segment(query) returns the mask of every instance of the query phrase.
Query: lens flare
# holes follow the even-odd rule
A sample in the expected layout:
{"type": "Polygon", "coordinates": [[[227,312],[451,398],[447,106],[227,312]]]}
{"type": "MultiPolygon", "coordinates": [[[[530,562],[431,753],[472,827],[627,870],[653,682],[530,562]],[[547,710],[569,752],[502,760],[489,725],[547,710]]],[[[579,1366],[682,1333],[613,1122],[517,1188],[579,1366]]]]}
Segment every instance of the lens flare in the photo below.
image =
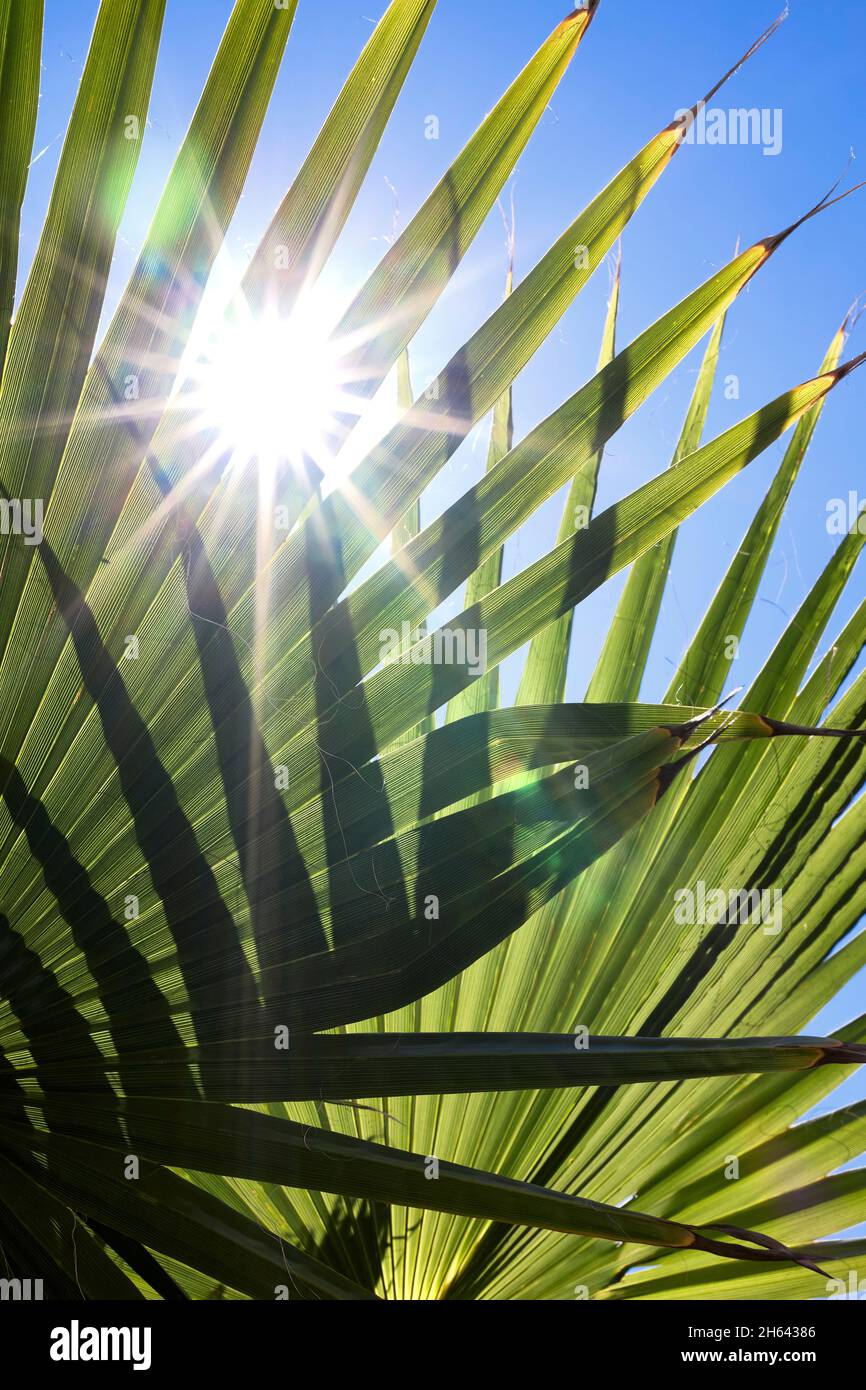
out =
{"type": "Polygon", "coordinates": [[[192,403],[203,427],[216,433],[219,451],[231,454],[234,463],[246,464],[254,460],[266,476],[287,462],[299,467],[312,459],[327,479],[333,471],[338,416],[358,413],[359,405],[345,389],[338,348],[326,331],[321,316],[297,308],[288,319],[271,313],[258,317],[236,312],[200,350],[189,371],[186,404],[192,403]]]}

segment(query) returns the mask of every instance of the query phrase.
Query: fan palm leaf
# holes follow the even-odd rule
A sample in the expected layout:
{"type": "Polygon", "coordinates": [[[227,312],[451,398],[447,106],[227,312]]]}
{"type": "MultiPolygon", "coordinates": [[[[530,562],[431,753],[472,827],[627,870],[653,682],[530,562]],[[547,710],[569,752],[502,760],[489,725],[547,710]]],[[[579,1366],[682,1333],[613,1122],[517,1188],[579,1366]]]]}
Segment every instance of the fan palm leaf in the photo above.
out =
{"type": "MultiPolygon", "coordinates": [[[[825,1241],[863,1215],[862,1173],[834,1171],[866,1146],[862,1105],[793,1124],[866,1057],[863,1019],[827,1039],[800,1032],[863,963],[863,872],[866,676],[856,668],[866,637],[863,605],[811,670],[865,539],[847,534],[736,709],[718,703],[789,496],[828,398],[864,359],[844,360],[846,320],[815,372],[710,440],[703,439],[724,327],[740,293],[832,195],[780,232],[762,236],[622,347],[618,260],[595,375],[523,438],[515,438],[512,388],[683,145],[683,120],[665,123],[519,280],[510,265],[505,298],[420,394],[412,394],[411,344],[479,233],[595,18],[598,0],[566,16],[522,70],[336,321],[329,341],[355,404],[334,412],[326,456],[237,457],[200,405],[196,317],[244,184],[298,5],[238,0],[135,266],[100,341],[106,285],[145,127],[163,17],[163,0],[102,0],[41,238],[0,349],[0,1238],[12,1274],[42,1277],[50,1298],[565,1298],[812,1298],[861,1252],[861,1241],[825,1241]],[[781,466],[662,700],[639,701],[678,526],[791,429],[781,466]],[[709,341],[671,468],[594,514],[605,445],[705,337],[709,341]],[[628,566],[632,568],[584,702],[563,701],[577,605],[628,566]],[[786,930],[748,928],[727,901],[707,927],[673,925],[672,903],[699,883],[731,885],[760,903],[784,893],[786,930]],[[485,474],[425,525],[421,499],[477,424],[492,417],[485,474]],[[502,548],[543,502],[568,489],[556,546],[506,581],[502,548]],[[372,445],[355,426],[396,373],[397,415],[372,445]],[[515,707],[501,707],[497,669],[529,646],[515,707]],[[15,522],[27,498],[43,508],[38,536],[15,522]],[[442,626],[436,613],[466,583],[463,612],[442,626]],[[743,1167],[739,1185],[724,1181],[731,1152],[743,1167]]],[[[391,0],[223,311],[215,336],[305,320],[435,10],[435,0],[391,0]]],[[[42,7],[0,1],[0,305],[8,322],[17,278],[19,218],[35,128],[42,7]]],[[[721,80],[726,81],[773,35],[774,23],[721,80]]]]}

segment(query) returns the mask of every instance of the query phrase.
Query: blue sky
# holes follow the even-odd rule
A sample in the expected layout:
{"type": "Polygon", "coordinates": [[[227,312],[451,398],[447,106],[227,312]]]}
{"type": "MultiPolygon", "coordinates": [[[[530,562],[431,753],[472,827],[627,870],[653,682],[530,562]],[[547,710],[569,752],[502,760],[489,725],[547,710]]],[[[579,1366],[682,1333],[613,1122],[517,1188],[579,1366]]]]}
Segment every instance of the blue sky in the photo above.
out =
{"type": "MultiPolygon", "coordinates": [[[[713,101],[716,105],[782,109],[781,153],[769,158],[757,146],[685,147],[632,221],[624,237],[619,342],[622,346],[730,258],[739,237],[745,244],[784,227],[817,201],[857,153],[846,182],[866,176],[866,107],[862,100],[862,59],[866,46],[866,8],[861,0],[792,0],[788,22],[713,101]]],[[[520,164],[513,183],[517,220],[517,274],[524,274],[597,191],[675,111],[697,100],[775,17],[780,0],[731,0],[715,5],[665,0],[603,0],[597,17],[520,164]]],[[[558,0],[441,0],[328,276],[338,291],[349,293],[382,255],[397,209],[403,226],[495,101],[568,7],[558,0]],[[424,139],[425,118],[439,116],[440,140],[424,139]]],[[[797,232],[752,284],[730,313],[719,372],[740,378],[738,402],[716,392],[708,424],[709,438],[814,372],[851,301],[866,289],[866,189],[797,232]]],[[[305,154],[358,52],[385,7],[384,0],[302,0],[247,188],[229,233],[228,250],[241,268],[305,154]]],[[[866,375],[856,376],[832,394],[787,513],[731,683],[746,684],[838,542],[826,530],[826,502],[859,487],[866,497],[862,452],[866,375]]],[[[131,267],[230,10],[229,0],[168,0],[164,36],[138,174],[122,229],[108,300],[110,309],[131,267]]],[[[784,447],[779,443],[683,527],[643,696],[659,698],[772,477],[784,447]]],[[[95,0],[46,0],[46,41],[36,154],[22,220],[22,272],[34,249],[97,6],[95,0]]],[[[608,289],[603,266],[519,381],[514,395],[518,438],[593,374],[608,289]]],[[[422,386],[500,301],[505,269],[503,223],[494,212],[412,351],[416,386],[422,386]]],[[[606,453],[598,501],[603,507],[667,466],[678,435],[702,349],[697,350],[614,440],[606,453]]],[[[581,698],[620,588],[621,577],[608,584],[578,611],[568,696],[581,698]]],[[[506,577],[537,557],[555,539],[562,499],[551,499],[507,546],[506,577]]],[[[425,501],[426,517],[452,500],[483,470],[486,433],[468,442],[425,501]]],[[[828,1030],[864,1007],[863,980],[853,983],[818,1022],[828,1030]]],[[[856,574],[831,629],[838,629],[862,596],[862,575],[856,574]]],[[[847,356],[866,349],[866,319],[854,331],[847,356]]],[[[505,672],[506,697],[515,688],[516,661],[505,672]]],[[[863,1094],[866,1082],[846,1085],[845,1095],[863,1094]]]]}

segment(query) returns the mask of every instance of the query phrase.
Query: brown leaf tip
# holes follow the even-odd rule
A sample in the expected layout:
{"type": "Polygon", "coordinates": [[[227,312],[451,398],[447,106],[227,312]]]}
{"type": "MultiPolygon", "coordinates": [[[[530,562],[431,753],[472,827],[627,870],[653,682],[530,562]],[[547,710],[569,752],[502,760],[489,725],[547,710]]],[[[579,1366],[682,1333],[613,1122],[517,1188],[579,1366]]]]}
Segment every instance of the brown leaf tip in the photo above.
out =
{"type": "Polygon", "coordinates": [[[819,1061],[819,1065],[830,1064],[837,1065],[841,1063],[845,1064],[860,1065],[866,1062],[866,1045],[832,1040],[833,1045],[827,1048],[819,1061]]]}
{"type": "Polygon", "coordinates": [[[807,222],[866,186],[866,181],[862,181],[840,194],[833,196],[841,181],[840,177],[824,197],[796,221],[782,231],[764,238],[757,244],[764,246],[768,253],[775,251],[786,239],[807,222]]]}
{"type": "MultiPolygon", "coordinates": [[[[723,76],[710,90],[698,105],[706,105],[725,83],[738,72],[753,55],[771,38],[788,17],[789,13],[787,5],[785,9],[761,35],[756,39],[743,55],[723,76]]],[[[691,108],[696,114],[698,108],[691,108]]]]}
{"type": "Polygon", "coordinates": [[[855,299],[847,311],[840,327],[839,332],[843,337],[847,337],[854,329],[866,306],[866,298],[861,292],[855,299]]]}
{"type": "Polygon", "coordinates": [[[837,382],[843,380],[866,361],[866,352],[864,352],[837,367],[833,374],[837,382]]]}
{"type": "Polygon", "coordinates": [[[567,15],[561,22],[560,29],[569,28],[582,21],[589,23],[592,19],[601,1],[602,0],[588,0],[585,4],[576,8],[567,15]]]}

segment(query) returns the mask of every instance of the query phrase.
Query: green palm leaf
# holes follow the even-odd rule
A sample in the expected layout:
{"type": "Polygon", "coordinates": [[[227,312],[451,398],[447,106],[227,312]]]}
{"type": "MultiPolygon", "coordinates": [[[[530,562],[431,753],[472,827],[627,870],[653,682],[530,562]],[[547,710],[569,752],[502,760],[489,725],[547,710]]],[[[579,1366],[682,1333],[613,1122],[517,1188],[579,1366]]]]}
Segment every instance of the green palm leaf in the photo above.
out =
{"type": "Polygon", "coordinates": [[[860,1221],[866,1200],[862,1170],[837,1171],[866,1147],[863,1103],[797,1122],[866,1058],[863,1018],[828,1039],[801,1032],[866,961],[861,851],[866,838],[866,604],[815,661],[866,539],[856,526],[840,543],[736,709],[717,705],[823,408],[865,358],[841,362],[849,321],[836,333],[817,373],[708,441],[704,437],[726,317],[773,253],[834,198],[739,254],[618,351],[619,261],[594,376],[521,437],[514,408],[517,382],[684,143],[682,122],[663,125],[518,281],[511,261],[505,298],[420,394],[413,392],[414,339],[456,275],[596,17],[597,0],[557,24],[321,339],[345,386],[316,444],[286,437],[243,453],[201,404],[213,347],[288,327],[314,355],[318,292],[431,20],[436,0],[391,0],[227,301],[209,325],[206,288],[241,196],[298,6],[237,0],[131,277],[100,340],[109,271],[144,132],[163,19],[162,0],[102,0],[38,248],[15,306],[19,221],[35,127],[42,6],[0,3],[0,1113],[0,1240],[11,1278],[40,1277],[50,1299],[533,1298],[688,1298],[820,1297],[862,1254],[862,1241],[827,1239],[860,1221]],[[781,465],[663,699],[639,700],[680,525],[793,427],[781,465]],[[709,341],[671,468],[593,514],[606,445],[707,334],[709,341]],[[564,702],[577,605],[632,566],[584,703],[564,702]],[[475,426],[491,416],[484,476],[428,516],[423,500],[475,426]],[[503,583],[505,547],[545,501],[568,489],[556,545],[503,583]],[[723,885],[711,919],[678,921],[673,907],[698,885],[723,885]],[[370,400],[396,370],[398,414],[369,438],[370,400]],[[529,648],[514,707],[500,707],[500,666],[529,648]],[[25,498],[45,503],[40,535],[15,522],[25,498]],[[784,895],[784,929],[764,909],[784,895]]]}

